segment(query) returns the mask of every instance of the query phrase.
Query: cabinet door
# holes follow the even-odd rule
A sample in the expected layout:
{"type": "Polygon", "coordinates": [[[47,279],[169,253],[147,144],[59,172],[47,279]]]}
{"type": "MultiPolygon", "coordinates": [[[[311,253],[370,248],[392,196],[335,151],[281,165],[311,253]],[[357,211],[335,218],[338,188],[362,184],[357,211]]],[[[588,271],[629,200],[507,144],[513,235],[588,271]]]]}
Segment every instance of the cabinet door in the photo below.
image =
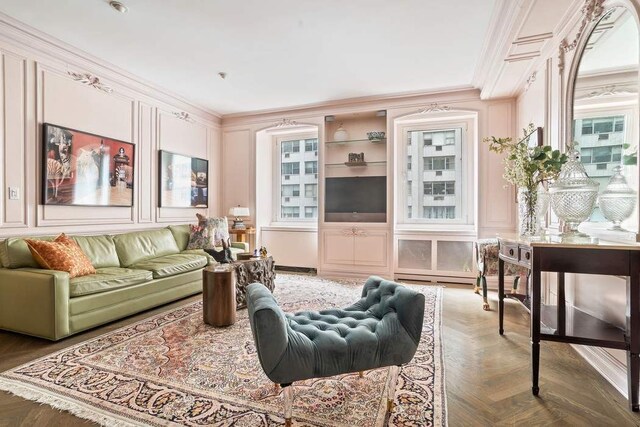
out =
{"type": "Polygon", "coordinates": [[[325,264],[353,265],[354,259],[354,237],[341,230],[332,230],[323,232],[324,245],[323,260],[325,264]]]}
{"type": "Polygon", "coordinates": [[[360,234],[356,235],[354,239],[354,264],[359,265],[386,267],[388,260],[388,233],[385,231],[375,231],[367,230],[360,234]]]}

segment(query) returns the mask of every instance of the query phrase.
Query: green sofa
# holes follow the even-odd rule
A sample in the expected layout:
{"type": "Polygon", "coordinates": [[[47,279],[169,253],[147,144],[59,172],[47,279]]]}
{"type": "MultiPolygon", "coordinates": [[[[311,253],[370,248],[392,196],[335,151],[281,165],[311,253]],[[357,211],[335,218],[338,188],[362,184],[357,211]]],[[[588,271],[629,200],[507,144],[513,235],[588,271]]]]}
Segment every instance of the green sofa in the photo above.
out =
{"type": "MultiPolygon", "coordinates": [[[[114,235],[72,236],[87,255],[96,269],[96,274],[70,279],[66,272],[41,269],[34,260],[23,238],[9,237],[0,243],[0,329],[56,340],[202,291],[202,268],[215,263],[214,259],[202,250],[187,250],[189,235],[189,225],[178,225],[165,228],[114,235]]],[[[247,244],[233,242],[231,249],[233,256],[248,249],[247,244]]],[[[51,240],[55,236],[37,237],[37,239],[51,240]]]]}

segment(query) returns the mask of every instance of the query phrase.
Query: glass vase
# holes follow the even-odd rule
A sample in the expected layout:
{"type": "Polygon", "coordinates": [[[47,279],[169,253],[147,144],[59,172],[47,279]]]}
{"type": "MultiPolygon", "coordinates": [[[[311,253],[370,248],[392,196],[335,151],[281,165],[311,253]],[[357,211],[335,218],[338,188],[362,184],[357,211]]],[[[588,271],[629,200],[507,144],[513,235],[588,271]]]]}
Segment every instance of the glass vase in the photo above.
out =
{"type": "Polygon", "coordinates": [[[520,236],[533,237],[543,234],[544,228],[544,220],[549,204],[549,196],[543,186],[536,189],[518,188],[518,228],[520,236]]]}
{"type": "Polygon", "coordinates": [[[626,179],[622,174],[622,166],[617,166],[613,168],[614,175],[610,178],[608,185],[599,197],[599,204],[604,217],[613,223],[611,230],[615,230],[619,231],[623,230],[620,223],[632,215],[637,199],[636,192],[628,186],[626,179]]]}

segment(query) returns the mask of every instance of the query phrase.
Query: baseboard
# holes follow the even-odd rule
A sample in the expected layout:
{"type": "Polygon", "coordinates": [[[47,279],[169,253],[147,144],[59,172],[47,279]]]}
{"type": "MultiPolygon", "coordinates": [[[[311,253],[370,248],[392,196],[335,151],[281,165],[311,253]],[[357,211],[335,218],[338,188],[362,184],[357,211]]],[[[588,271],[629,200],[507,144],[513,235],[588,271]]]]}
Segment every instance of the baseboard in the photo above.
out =
{"type": "Polygon", "coordinates": [[[626,365],[614,357],[603,348],[577,345],[571,345],[578,353],[582,357],[626,398],[628,398],[627,381],[627,372],[626,365]]]}

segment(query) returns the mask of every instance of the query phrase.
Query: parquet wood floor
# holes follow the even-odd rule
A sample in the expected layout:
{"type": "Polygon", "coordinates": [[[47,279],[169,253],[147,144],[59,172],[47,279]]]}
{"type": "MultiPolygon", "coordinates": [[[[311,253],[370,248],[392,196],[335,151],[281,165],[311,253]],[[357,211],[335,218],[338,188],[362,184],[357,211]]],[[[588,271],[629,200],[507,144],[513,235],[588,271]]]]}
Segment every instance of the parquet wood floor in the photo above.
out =
{"type": "MultiPolygon", "coordinates": [[[[541,354],[541,390],[538,399],[530,394],[530,380],[528,314],[515,302],[507,300],[505,314],[505,335],[501,338],[497,332],[497,295],[493,292],[490,297],[493,312],[482,311],[481,298],[467,286],[448,285],[444,292],[443,313],[443,337],[449,426],[510,426],[514,425],[563,426],[640,426],[640,415],[628,411],[626,400],[567,344],[543,342],[541,354]]],[[[0,331],[0,372],[31,360],[152,315],[200,298],[198,295],[55,343],[0,331]]],[[[0,391],[0,426],[62,426],[66,427],[87,426],[93,424],[68,414],[0,391]]]]}

